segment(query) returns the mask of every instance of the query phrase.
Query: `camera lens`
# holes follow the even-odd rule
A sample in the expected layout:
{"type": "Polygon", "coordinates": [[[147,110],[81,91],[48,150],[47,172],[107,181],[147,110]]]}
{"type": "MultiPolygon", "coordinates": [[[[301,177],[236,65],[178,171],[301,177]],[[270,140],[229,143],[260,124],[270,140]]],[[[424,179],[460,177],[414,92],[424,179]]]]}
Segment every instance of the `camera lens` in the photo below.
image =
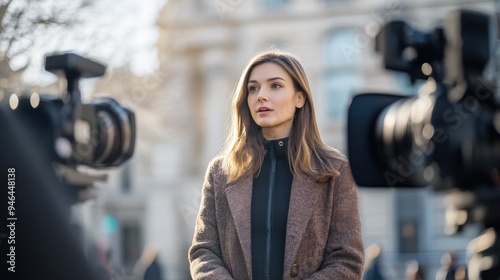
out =
{"type": "Polygon", "coordinates": [[[94,161],[90,165],[95,167],[112,166],[118,166],[133,155],[135,143],[135,117],[134,113],[118,104],[114,99],[108,98],[101,98],[95,100],[91,103],[95,108],[98,126],[97,128],[98,134],[94,157],[94,161]]]}
{"type": "Polygon", "coordinates": [[[375,129],[375,140],[376,150],[379,159],[385,159],[384,163],[387,170],[391,170],[395,174],[409,186],[421,186],[430,183],[426,177],[422,175],[424,170],[429,166],[433,147],[428,145],[429,141],[424,140],[426,132],[432,111],[432,107],[433,103],[429,96],[421,98],[409,98],[401,99],[386,107],[380,114],[377,119],[375,129]]]}

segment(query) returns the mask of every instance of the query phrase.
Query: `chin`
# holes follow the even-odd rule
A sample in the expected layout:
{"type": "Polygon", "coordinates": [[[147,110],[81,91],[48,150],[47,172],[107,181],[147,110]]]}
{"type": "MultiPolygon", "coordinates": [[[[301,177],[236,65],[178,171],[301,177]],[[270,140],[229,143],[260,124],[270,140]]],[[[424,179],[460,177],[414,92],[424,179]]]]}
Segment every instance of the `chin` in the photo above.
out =
{"type": "Polygon", "coordinates": [[[256,122],[257,125],[262,128],[269,128],[273,127],[273,125],[266,122],[256,122]]]}

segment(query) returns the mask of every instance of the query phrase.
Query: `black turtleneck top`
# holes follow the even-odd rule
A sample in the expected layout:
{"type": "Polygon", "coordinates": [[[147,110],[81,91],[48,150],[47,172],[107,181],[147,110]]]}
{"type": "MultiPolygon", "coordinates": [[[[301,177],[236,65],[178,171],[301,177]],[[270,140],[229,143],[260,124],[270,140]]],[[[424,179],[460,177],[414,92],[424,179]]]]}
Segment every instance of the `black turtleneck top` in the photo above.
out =
{"type": "Polygon", "coordinates": [[[291,187],[293,177],[290,168],[287,153],[288,138],[269,141],[264,140],[264,145],[266,152],[260,173],[253,179],[253,185],[251,211],[251,238],[252,260],[252,274],[254,280],[278,279],[282,279],[283,274],[286,233],[291,187]]]}

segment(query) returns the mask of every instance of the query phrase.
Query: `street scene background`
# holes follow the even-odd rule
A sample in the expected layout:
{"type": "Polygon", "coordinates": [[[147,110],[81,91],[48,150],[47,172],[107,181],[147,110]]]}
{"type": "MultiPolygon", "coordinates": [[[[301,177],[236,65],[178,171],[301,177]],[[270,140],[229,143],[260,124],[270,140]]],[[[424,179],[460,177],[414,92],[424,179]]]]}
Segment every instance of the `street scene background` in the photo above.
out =
{"type": "MultiPolygon", "coordinates": [[[[57,78],[43,70],[43,57],[46,53],[71,50],[108,64],[107,73],[102,77],[82,81],[82,98],[87,101],[100,97],[112,97],[136,113],[137,139],[134,156],[119,168],[98,171],[107,174],[107,181],[96,183],[94,198],[73,205],[74,222],[83,225],[85,233],[82,243],[91,242],[97,244],[101,254],[108,254],[116,279],[141,279],[147,266],[156,257],[164,279],[190,279],[187,257],[201,196],[201,187],[208,162],[221,150],[229,119],[229,102],[234,85],[250,57],[263,49],[274,48],[290,51],[300,57],[310,82],[321,134],[325,143],[337,148],[347,155],[346,124],[349,102],[355,94],[366,92],[394,93],[416,95],[420,84],[411,84],[406,74],[384,71],[380,54],[375,53],[374,36],[386,21],[402,19],[422,30],[428,30],[441,24],[447,13],[458,8],[466,8],[493,14],[497,9],[495,1],[435,0],[200,0],[92,1],[37,1],[0,1],[2,24],[0,31],[0,100],[9,99],[12,94],[27,95],[35,92],[57,95],[63,92],[57,78]],[[14,19],[24,28],[13,28],[14,19]],[[26,12],[15,17],[18,10],[26,12]]],[[[479,233],[479,226],[468,225],[461,234],[450,236],[445,233],[445,191],[437,191],[430,187],[412,189],[366,188],[360,186],[359,191],[363,236],[366,248],[376,243],[381,250],[380,266],[387,279],[404,279],[409,264],[417,260],[425,274],[425,279],[434,279],[445,253],[454,252],[460,265],[467,261],[466,245],[479,233]]]]}

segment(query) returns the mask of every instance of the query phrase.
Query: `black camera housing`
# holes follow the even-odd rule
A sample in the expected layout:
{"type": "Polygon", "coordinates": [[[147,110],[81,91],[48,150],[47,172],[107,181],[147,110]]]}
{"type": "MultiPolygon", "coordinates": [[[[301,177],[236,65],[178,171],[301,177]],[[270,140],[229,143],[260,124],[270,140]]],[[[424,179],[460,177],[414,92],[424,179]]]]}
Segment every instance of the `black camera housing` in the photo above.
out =
{"type": "Polygon", "coordinates": [[[98,77],[104,74],[105,66],[99,63],[72,53],[67,53],[47,56],[45,69],[58,75],[63,74],[67,81],[69,100],[64,101],[44,98],[40,104],[41,110],[50,117],[54,133],[55,141],[66,141],[71,143],[71,154],[56,150],[56,154],[59,161],[71,166],[85,165],[94,168],[101,168],[118,166],[131,157],[134,151],[136,130],[134,113],[128,109],[121,106],[113,98],[104,98],[96,99],[87,104],[82,104],[78,84],[80,78],[98,77]],[[56,112],[60,112],[59,117],[56,112]]]}
{"type": "Polygon", "coordinates": [[[17,108],[11,108],[7,102],[2,103],[0,109],[4,113],[9,124],[25,130],[21,135],[7,137],[22,138],[30,142],[24,145],[38,145],[47,165],[51,166],[58,177],[72,186],[70,196],[74,203],[91,198],[83,195],[81,191],[93,186],[95,182],[105,179],[106,175],[96,175],[84,174],[78,170],[82,166],[97,170],[101,170],[119,166],[132,157],[135,149],[136,129],[134,112],[122,106],[115,100],[111,98],[98,98],[86,103],[82,102],[79,87],[79,79],[84,78],[99,77],[105,73],[105,66],[95,61],[80,56],[74,53],[63,53],[46,56],[46,70],[56,74],[67,82],[67,90],[60,98],[47,94],[43,95],[33,94],[20,96],[17,108]],[[32,99],[35,95],[39,100],[34,104],[32,99]]]}
{"type": "Polygon", "coordinates": [[[458,188],[468,190],[484,186],[500,186],[500,160],[500,107],[495,97],[493,82],[486,80],[483,75],[490,57],[492,43],[491,30],[492,23],[489,16],[475,11],[457,10],[447,16],[443,26],[426,33],[418,31],[401,20],[387,23],[376,38],[376,50],[382,54],[386,69],[404,72],[408,74],[412,82],[423,79],[427,80],[416,97],[384,93],[367,93],[354,96],[348,112],[348,151],[354,177],[358,185],[365,187],[421,187],[431,185],[438,189],[458,188]]]}

